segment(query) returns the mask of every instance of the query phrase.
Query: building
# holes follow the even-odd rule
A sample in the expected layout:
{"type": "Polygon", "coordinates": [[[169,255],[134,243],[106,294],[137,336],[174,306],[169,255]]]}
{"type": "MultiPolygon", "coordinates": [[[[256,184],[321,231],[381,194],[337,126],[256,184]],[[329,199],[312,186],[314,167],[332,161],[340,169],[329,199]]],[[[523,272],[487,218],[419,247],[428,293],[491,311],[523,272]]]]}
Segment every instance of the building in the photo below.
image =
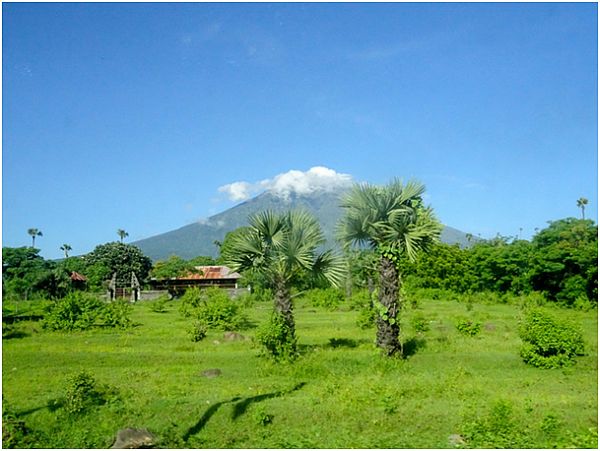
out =
{"type": "Polygon", "coordinates": [[[188,288],[194,287],[203,288],[216,287],[231,290],[238,290],[238,280],[242,277],[239,273],[231,271],[231,269],[225,266],[195,266],[196,272],[187,274],[184,276],[167,279],[161,279],[151,278],[149,282],[153,290],[167,290],[172,294],[178,295],[182,293],[188,288]]]}

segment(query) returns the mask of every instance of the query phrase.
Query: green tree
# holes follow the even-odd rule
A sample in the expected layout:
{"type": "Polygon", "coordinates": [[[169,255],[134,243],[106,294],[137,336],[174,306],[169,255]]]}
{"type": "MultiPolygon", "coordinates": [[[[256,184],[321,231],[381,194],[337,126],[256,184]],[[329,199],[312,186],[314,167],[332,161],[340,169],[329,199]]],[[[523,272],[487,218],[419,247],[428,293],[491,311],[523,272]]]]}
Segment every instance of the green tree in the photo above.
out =
{"type": "Polygon", "coordinates": [[[48,272],[52,270],[52,264],[42,258],[39,254],[39,250],[32,247],[21,247],[17,248],[3,247],[2,250],[3,274],[3,294],[10,296],[15,296],[21,298],[28,298],[30,294],[38,290],[38,283],[46,277],[48,272]]]}
{"type": "Polygon", "coordinates": [[[413,180],[405,185],[397,179],[382,187],[365,184],[355,185],[340,205],[345,209],[345,214],[341,220],[339,228],[340,239],[348,246],[353,244],[367,245],[379,252],[379,299],[377,325],[377,345],[389,356],[400,350],[399,336],[400,330],[397,318],[399,309],[400,277],[397,264],[401,258],[415,259],[419,253],[426,250],[438,239],[442,227],[435,217],[431,208],[423,206],[422,196],[425,190],[424,185],[413,180]]]}
{"type": "Polygon", "coordinates": [[[124,238],[128,237],[129,235],[126,231],[122,229],[118,229],[117,232],[120,238],[120,242],[123,243],[124,238]]]}
{"type": "Polygon", "coordinates": [[[343,261],[329,250],[320,253],[316,250],[326,241],[316,219],[306,212],[296,211],[281,213],[267,211],[249,217],[250,226],[241,230],[230,238],[230,246],[221,246],[224,263],[236,271],[252,270],[263,275],[274,292],[274,310],[283,320],[292,337],[295,337],[295,324],[293,314],[293,307],[290,289],[299,276],[308,273],[315,279],[324,280],[334,285],[339,284],[343,277],[343,261]]]}
{"type": "Polygon", "coordinates": [[[598,254],[598,227],[590,220],[581,220],[573,218],[568,218],[555,221],[551,221],[548,227],[540,231],[532,240],[533,252],[529,281],[534,290],[541,291],[551,300],[560,302],[567,305],[571,305],[580,297],[585,297],[592,302],[597,302],[598,254]]]}
{"type": "Polygon", "coordinates": [[[577,205],[580,209],[581,208],[582,215],[582,219],[585,220],[585,207],[588,203],[588,199],[582,197],[577,200],[577,205]]]}
{"type": "Polygon", "coordinates": [[[112,242],[97,246],[91,253],[85,255],[86,271],[88,278],[88,284],[93,287],[99,288],[103,282],[110,279],[113,273],[117,273],[117,280],[119,284],[128,286],[131,280],[131,274],[133,271],[140,282],[146,279],[152,267],[152,262],[150,258],[144,255],[138,247],[118,242],[112,242]]]}
{"type": "Polygon", "coordinates": [[[173,255],[166,260],[155,262],[150,274],[153,277],[157,279],[176,278],[192,273],[197,273],[196,266],[201,266],[194,263],[196,262],[185,260],[178,256],[173,255]]]}
{"type": "Polygon", "coordinates": [[[72,248],[69,244],[63,244],[60,248],[65,254],[65,258],[69,258],[68,253],[69,252],[73,249],[72,248]]]}
{"type": "Polygon", "coordinates": [[[32,238],[32,248],[35,248],[35,240],[36,236],[43,236],[42,231],[36,228],[29,228],[27,232],[32,238]]]}

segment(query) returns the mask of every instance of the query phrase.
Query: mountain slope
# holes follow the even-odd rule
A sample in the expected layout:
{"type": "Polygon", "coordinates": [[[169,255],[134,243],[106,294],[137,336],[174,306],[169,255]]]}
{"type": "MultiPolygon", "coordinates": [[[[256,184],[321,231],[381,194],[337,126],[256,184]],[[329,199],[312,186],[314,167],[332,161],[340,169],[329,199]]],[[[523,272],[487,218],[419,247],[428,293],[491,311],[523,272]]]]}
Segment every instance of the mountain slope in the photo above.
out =
{"type": "MultiPolygon", "coordinates": [[[[265,210],[283,211],[294,208],[306,210],[314,215],[319,221],[323,229],[324,234],[330,246],[334,244],[335,226],[343,212],[339,205],[340,198],[345,191],[326,192],[322,191],[316,194],[308,195],[297,195],[292,193],[287,199],[267,192],[211,217],[206,221],[189,224],[181,228],[132,243],[137,246],[148,256],[154,260],[162,260],[174,255],[189,259],[200,255],[217,256],[219,251],[214,241],[222,241],[228,232],[247,224],[248,217],[252,214],[265,210]]],[[[458,243],[462,246],[468,246],[468,241],[465,233],[453,228],[445,226],[441,235],[441,241],[450,244],[458,243]]]]}

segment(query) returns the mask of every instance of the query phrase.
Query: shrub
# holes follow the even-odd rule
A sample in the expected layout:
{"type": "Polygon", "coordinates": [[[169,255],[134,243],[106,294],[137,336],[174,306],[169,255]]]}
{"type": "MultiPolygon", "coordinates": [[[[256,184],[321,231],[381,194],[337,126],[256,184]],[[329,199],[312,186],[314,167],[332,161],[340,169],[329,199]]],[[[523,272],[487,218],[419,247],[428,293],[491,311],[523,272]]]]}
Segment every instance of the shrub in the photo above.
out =
{"type": "Polygon", "coordinates": [[[68,378],[65,391],[64,407],[68,413],[75,414],[81,413],[92,406],[104,403],[102,396],[96,386],[96,382],[92,375],[85,371],[81,371],[73,375],[68,378]]]}
{"type": "Polygon", "coordinates": [[[349,298],[348,303],[350,310],[358,310],[360,311],[367,307],[371,305],[371,297],[369,292],[367,289],[364,289],[353,292],[351,297],[349,298]]]}
{"type": "Polygon", "coordinates": [[[370,305],[366,305],[360,311],[360,312],[356,321],[357,326],[363,329],[368,329],[374,327],[376,322],[377,314],[376,310],[370,305]]]}
{"type": "Polygon", "coordinates": [[[540,310],[531,310],[520,326],[519,334],[523,342],[520,353],[525,362],[534,366],[542,368],[557,368],[573,364],[575,356],[583,354],[584,350],[584,343],[582,333],[578,327],[571,323],[553,316],[540,310]]]}
{"type": "Polygon", "coordinates": [[[105,305],[103,301],[96,297],[82,292],[72,292],[64,298],[58,301],[52,306],[50,311],[43,320],[42,327],[46,329],[67,331],[87,329],[94,325],[99,316],[103,313],[105,305]]]}
{"type": "Polygon", "coordinates": [[[150,303],[150,309],[152,312],[159,313],[163,313],[167,312],[166,304],[169,299],[169,297],[165,295],[163,295],[154,301],[150,303]]]}
{"type": "Polygon", "coordinates": [[[263,346],[267,354],[278,361],[293,361],[297,356],[297,339],[285,321],[284,317],[277,312],[273,312],[268,322],[264,324],[258,329],[255,337],[257,342],[263,346]]]}
{"type": "Polygon", "coordinates": [[[128,328],[131,324],[130,316],[132,307],[127,301],[118,300],[104,305],[104,310],[102,314],[103,322],[105,326],[119,328],[128,328]]]}
{"type": "Polygon", "coordinates": [[[188,335],[189,335],[192,342],[198,342],[202,340],[206,337],[207,333],[207,325],[200,321],[194,321],[188,331],[188,335]]]}
{"type": "Polygon", "coordinates": [[[328,288],[324,289],[314,289],[307,291],[303,296],[309,299],[313,307],[320,307],[325,308],[330,310],[334,310],[338,308],[345,300],[343,293],[338,289],[334,288],[328,288]]]}
{"type": "Polygon", "coordinates": [[[456,327],[459,332],[464,335],[471,336],[476,336],[481,330],[481,323],[468,319],[462,318],[456,321],[456,327]]]}
{"type": "Polygon", "coordinates": [[[468,442],[469,448],[527,448],[531,447],[531,443],[529,443],[530,431],[521,427],[521,422],[515,416],[512,404],[508,401],[498,401],[492,407],[491,411],[486,416],[480,416],[474,421],[465,425],[464,430],[464,435],[468,442]]]}
{"type": "Polygon", "coordinates": [[[209,328],[219,330],[233,330],[243,328],[247,323],[247,319],[242,312],[240,307],[237,303],[230,299],[228,293],[218,288],[211,288],[204,290],[194,288],[186,291],[182,299],[182,304],[179,310],[186,316],[192,316],[204,324],[209,328]]]}
{"type": "Polygon", "coordinates": [[[181,297],[179,310],[182,315],[186,317],[191,316],[195,309],[199,307],[203,301],[205,297],[200,289],[196,287],[188,288],[185,292],[181,297]]]}

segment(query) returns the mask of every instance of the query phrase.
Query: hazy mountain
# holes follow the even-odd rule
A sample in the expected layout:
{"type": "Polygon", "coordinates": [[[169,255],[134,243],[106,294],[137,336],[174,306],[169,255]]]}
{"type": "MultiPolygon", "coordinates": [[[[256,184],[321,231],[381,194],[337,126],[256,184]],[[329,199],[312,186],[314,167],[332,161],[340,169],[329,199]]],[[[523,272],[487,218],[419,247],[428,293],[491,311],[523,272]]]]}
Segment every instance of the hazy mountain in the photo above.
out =
{"type": "MultiPolygon", "coordinates": [[[[187,259],[202,255],[217,257],[219,251],[214,241],[222,241],[228,232],[247,224],[248,217],[252,214],[268,209],[276,211],[282,211],[294,208],[307,210],[318,218],[329,244],[333,246],[335,225],[343,212],[339,205],[339,200],[344,191],[329,192],[322,191],[309,195],[299,195],[292,193],[286,198],[267,192],[202,221],[190,224],[175,230],[131,243],[137,246],[148,256],[154,260],[162,260],[174,255],[187,259]]],[[[447,243],[459,243],[462,247],[469,244],[465,233],[445,225],[441,235],[441,241],[447,243]]]]}

